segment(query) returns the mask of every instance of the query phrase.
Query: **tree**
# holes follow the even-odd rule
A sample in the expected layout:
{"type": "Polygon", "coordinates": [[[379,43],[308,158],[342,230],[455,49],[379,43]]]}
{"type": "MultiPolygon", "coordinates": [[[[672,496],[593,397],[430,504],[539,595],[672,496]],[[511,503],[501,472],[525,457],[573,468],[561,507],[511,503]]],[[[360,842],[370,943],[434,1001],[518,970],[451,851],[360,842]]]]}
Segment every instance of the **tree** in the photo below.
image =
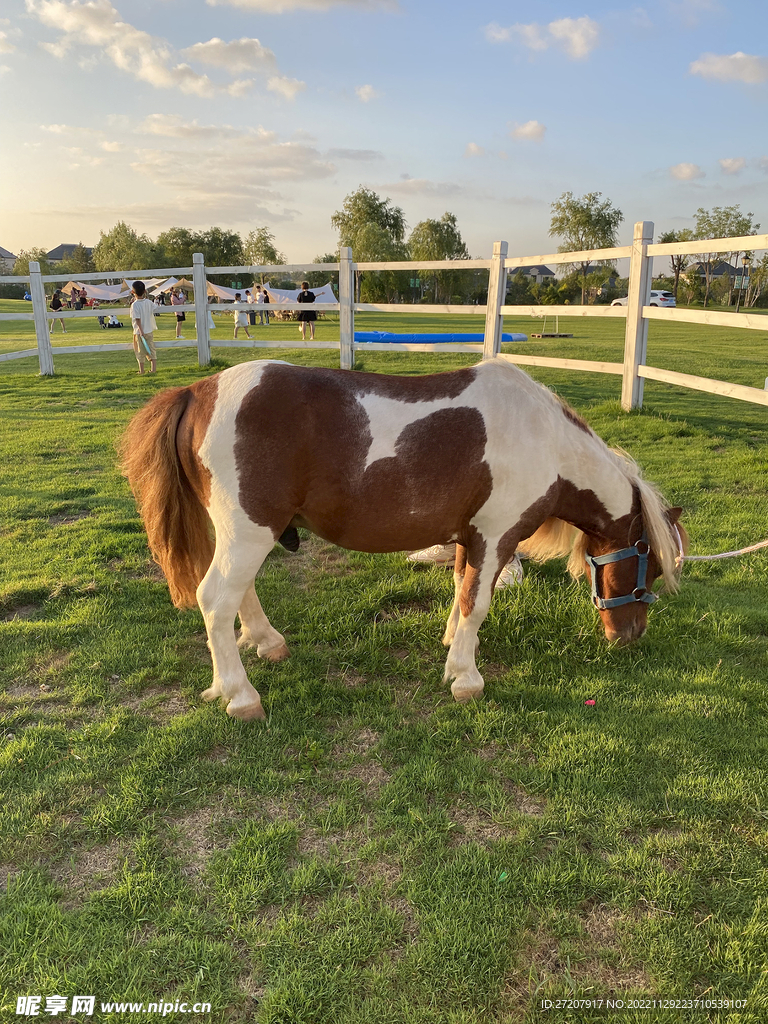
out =
{"type": "MultiPolygon", "coordinates": [[[[408,250],[412,260],[469,260],[470,255],[458,229],[456,216],[447,211],[439,221],[428,219],[418,223],[414,228],[408,240],[408,250]]],[[[434,301],[450,303],[453,293],[461,290],[461,274],[448,271],[427,271],[424,276],[430,283],[434,291],[434,301]]]]}
{"type": "MultiPolygon", "coordinates": [[[[373,262],[384,260],[398,260],[407,258],[403,242],[406,224],[402,209],[392,205],[390,198],[383,200],[372,190],[361,185],[357,190],[346,197],[341,210],[334,213],[331,218],[331,223],[339,232],[339,247],[351,246],[355,260],[373,262]]],[[[380,271],[374,276],[381,278],[377,283],[373,277],[369,280],[370,288],[377,294],[391,286],[394,279],[383,278],[380,271]]],[[[362,273],[356,272],[356,297],[360,296],[362,285],[362,273]]]]}
{"type": "MultiPolygon", "coordinates": [[[[320,287],[327,283],[330,277],[338,295],[338,272],[330,271],[307,272],[305,278],[308,282],[311,288],[320,287]]],[[[319,254],[313,260],[313,264],[338,263],[338,255],[333,253],[319,254]]]]}
{"type": "Polygon", "coordinates": [[[193,252],[198,251],[196,234],[188,229],[180,227],[173,227],[157,236],[157,247],[162,251],[163,255],[158,265],[173,268],[190,267],[193,262],[193,252]]]}
{"type": "MultiPolygon", "coordinates": [[[[675,299],[677,299],[680,276],[686,269],[689,265],[693,257],[689,254],[670,255],[670,263],[674,281],[672,289],[675,299]]],[[[694,235],[691,229],[685,228],[677,231],[671,230],[664,233],[659,237],[659,242],[665,244],[679,242],[685,242],[693,240],[694,235]]]]}
{"type": "MultiPolygon", "coordinates": [[[[695,240],[734,237],[756,234],[761,224],[753,224],[753,213],[742,214],[737,204],[729,207],[714,207],[711,212],[700,208],[696,211],[694,234],[695,240]]],[[[727,256],[728,264],[733,259],[734,271],[738,263],[738,258],[745,250],[739,250],[725,254],[708,252],[699,255],[704,267],[705,285],[704,307],[706,308],[710,292],[713,263],[714,258],[727,256]]],[[[730,276],[727,302],[730,306],[732,298],[733,282],[730,276]]]]}
{"type": "Polygon", "coordinates": [[[155,267],[159,254],[157,247],[146,234],[140,235],[123,221],[119,221],[108,233],[101,232],[99,241],[93,250],[92,257],[95,268],[99,271],[124,270],[143,270],[155,267]]]}
{"type": "Polygon", "coordinates": [[[392,205],[389,198],[382,200],[373,190],[361,185],[357,190],[346,197],[341,210],[334,213],[331,218],[331,223],[339,232],[339,245],[352,247],[356,259],[358,255],[355,248],[358,233],[367,225],[373,223],[385,230],[394,242],[403,242],[406,224],[402,209],[392,205]]]}
{"type": "MultiPolygon", "coordinates": [[[[281,265],[286,263],[285,255],[277,250],[274,236],[266,226],[251,231],[246,238],[243,246],[245,263],[250,266],[258,266],[281,265]]],[[[264,274],[260,274],[260,280],[264,285],[264,274]]]]}
{"type": "MultiPolygon", "coordinates": [[[[576,199],[572,192],[565,192],[551,205],[552,213],[549,235],[561,237],[564,241],[558,248],[558,252],[580,251],[616,247],[618,243],[617,228],[624,218],[621,211],[613,207],[609,200],[600,202],[601,192],[592,192],[576,199]]],[[[581,268],[582,286],[582,304],[584,304],[587,285],[586,278],[593,260],[585,260],[573,265],[581,268]]],[[[604,265],[613,261],[599,261],[604,265]]]]}
{"type": "Polygon", "coordinates": [[[21,250],[18,254],[12,270],[12,276],[20,276],[24,277],[29,276],[29,263],[36,261],[40,263],[40,270],[42,274],[50,274],[54,273],[53,266],[47,261],[47,250],[40,248],[32,248],[28,250],[21,250]]]}
{"type": "Polygon", "coordinates": [[[80,274],[89,273],[95,271],[95,267],[92,256],[82,242],[79,242],[72,251],[69,257],[60,264],[60,268],[63,272],[75,277],[80,274]]]}

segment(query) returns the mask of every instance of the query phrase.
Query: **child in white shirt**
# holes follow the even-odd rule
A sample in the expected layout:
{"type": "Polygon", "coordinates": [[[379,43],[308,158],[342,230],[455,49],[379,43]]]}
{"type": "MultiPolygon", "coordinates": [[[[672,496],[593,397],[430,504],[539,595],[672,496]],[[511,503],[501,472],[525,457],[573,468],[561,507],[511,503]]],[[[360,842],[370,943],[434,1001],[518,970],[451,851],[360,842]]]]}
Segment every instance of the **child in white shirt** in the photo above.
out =
{"type": "Polygon", "coordinates": [[[155,374],[157,357],[154,341],[154,332],[157,328],[152,301],[147,297],[145,285],[142,281],[135,281],[132,288],[132,293],[135,297],[131,309],[131,317],[133,332],[133,347],[139,366],[139,374],[144,375],[144,360],[148,359],[150,363],[150,372],[155,374]],[[149,349],[149,353],[145,348],[142,339],[142,335],[149,349]]]}
{"type": "MultiPolygon", "coordinates": [[[[233,310],[234,322],[234,339],[237,339],[239,327],[243,328],[248,339],[252,337],[248,330],[248,318],[245,310],[233,310]]],[[[241,293],[236,293],[235,298],[235,302],[241,302],[241,293]]]]}

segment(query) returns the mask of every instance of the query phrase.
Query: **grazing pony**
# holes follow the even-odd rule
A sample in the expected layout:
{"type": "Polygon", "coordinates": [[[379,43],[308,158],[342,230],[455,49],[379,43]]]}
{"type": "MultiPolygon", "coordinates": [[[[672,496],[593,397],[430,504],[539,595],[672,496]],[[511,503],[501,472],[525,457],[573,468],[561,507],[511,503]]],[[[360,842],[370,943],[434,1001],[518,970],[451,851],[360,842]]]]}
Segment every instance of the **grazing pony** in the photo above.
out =
{"type": "Polygon", "coordinates": [[[300,526],[341,547],[368,552],[391,552],[456,541],[455,596],[442,642],[450,648],[444,672],[456,699],[462,702],[478,696],[485,686],[475,663],[478,630],[487,614],[498,574],[523,541],[526,553],[539,559],[570,553],[569,569],[575,576],[587,571],[607,639],[630,643],[645,632],[652,580],[663,573],[671,590],[677,586],[676,559],[685,533],[675,525],[681,509],[668,509],[629,459],[609,448],[574,411],[512,364],[500,357],[461,370],[414,377],[303,367],[265,359],[241,364],[192,384],[158,393],[132,420],[122,442],[123,469],[139,505],[153,555],[167,577],[173,602],[179,607],[201,606],[215,673],[204,699],[225,698],[228,714],[243,720],[265,717],[259,694],[248,680],[239,655],[233,624],[240,614],[240,645],[255,645],[259,656],[276,662],[290,656],[283,636],[270,625],[254,589],[254,577],[277,540],[295,550],[300,526]]]}

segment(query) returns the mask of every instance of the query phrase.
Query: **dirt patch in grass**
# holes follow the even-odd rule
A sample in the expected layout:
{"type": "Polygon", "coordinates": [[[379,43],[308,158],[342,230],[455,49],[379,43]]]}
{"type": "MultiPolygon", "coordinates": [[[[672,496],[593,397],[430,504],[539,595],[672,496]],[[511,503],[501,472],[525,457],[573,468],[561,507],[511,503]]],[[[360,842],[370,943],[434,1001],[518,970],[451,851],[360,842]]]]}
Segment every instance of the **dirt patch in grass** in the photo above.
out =
{"type": "Polygon", "coordinates": [[[0,892],[4,892],[7,891],[8,884],[18,873],[14,866],[7,864],[0,864],[0,892]]]}
{"type": "Polygon", "coordinates": [[[204,874],[208,860],[218,850],[225,849],[228,844],[218,836],[216,826],[230,819],[230,815],[223,811],[222,806],[214,807],[207,806],[195,810],[181,817],[172,820],[167,823],[175,833],[173,842],[177,856],[181,863],[182,874],[189,879],[196,879],[204,874]]]}
{"type": "Polygon", "coordinates": [[[451,811],[450,817],[454,827],[451,834],[451,845],[455,846],[470,842],[483,843],[490,842],[509,837],[511,833],[510,829],[493,821],[488,814],[480,810],[458,807],[454,807],[451,811]]]}
{"type": "Polygon", "coordinates": [[[63,884],[70,894],[64,903],[64,909],[73,909],[81,904],[89,893],[105,888],[115,879],[119,864],[129,856],[129,847],[125,840],[114,840],[109,843],[100,845],[87,850],[78,851],[74,856],[74,861],[61,865],[54,872],[54,877],[63,884]]]}
{"type": "Polygon", "coordinates": [[[546,810],[547,804],[546,800],[542,797],[529,793],[521,787],[508,780],[504,780],[503,785],[504,790],[513,800],[516,809],[521,813],[529,816],[538,817],[542,816],[546,810]]]}
{"type": "Polygon", "coordinates": [[[116,694],[119,705],[137,713],[147,716],[156,724],[165,724],[180,715],[187,714],[193,709],[187,700],[170,690],[157,687],[152,687],[145,690],[140,694],[116,694]]]}
{"type": "Polygon", "coordinates": [[[42,605],[33,603],[25,603],[12,606],[3,613],[2,620],[8,622],[16,620],[29,620],[37,617],[39,612],[42,610],[42,605]]]}
{"type": "Polygon", "coordinates": [[[67,525],[88,517],[92,514],[91,510],[84,510],[59,514],[51,516],[47,519],[48,526],[67,525]]]}
{"type": "Polygon", "coordinates": [[[637,919],[638,913],[622,911],[618,908],[601,904],[588,907],[580,921],[585,934],[563,945],[542,926],[536,928],[517,957],[515,967],[507,979],[504,995],[504,1003],[520,1009],[534,997],[569,996],[582,992],[593,998],[624,994],[632,990],[651,994],[656,990],[653,982],[641,965],[630,962],[622,951],[619,932],[623,923],[637,919]]]}

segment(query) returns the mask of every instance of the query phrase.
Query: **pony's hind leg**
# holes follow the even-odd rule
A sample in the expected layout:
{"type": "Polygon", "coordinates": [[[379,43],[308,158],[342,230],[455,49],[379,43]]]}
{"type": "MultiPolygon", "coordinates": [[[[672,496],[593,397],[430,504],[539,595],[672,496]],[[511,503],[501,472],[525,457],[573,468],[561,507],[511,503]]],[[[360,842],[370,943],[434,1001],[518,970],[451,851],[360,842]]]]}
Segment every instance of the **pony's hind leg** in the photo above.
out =
{"type": "Polygon", "coordinates": [[[244,599],[247,589],[251,591],[253,580],[259,568],[274,544],[271,531],[257,527],[247,531],[235,541],[235,529],[218,529],[215,553],[209,569],[197,590],[197,599],[204,617],[213,664],[214,673],[212,686],[202,695],[209,700],[222,696],[227,703],[227,714],[245,721],[255,718],[265,718],[260,696],[248,679],[239,654],[234,631],[235,616],[244,599]]]}
{"type": "Polygon", "coordinates": [[[283,635],[273,628],[263,610],[252,583],[247,588],[238,610],[241,626],[241,633],[237,642],[239,647],[255,647],[259,657],[272,661],[279,661],[291,656],[283,635]]]}

